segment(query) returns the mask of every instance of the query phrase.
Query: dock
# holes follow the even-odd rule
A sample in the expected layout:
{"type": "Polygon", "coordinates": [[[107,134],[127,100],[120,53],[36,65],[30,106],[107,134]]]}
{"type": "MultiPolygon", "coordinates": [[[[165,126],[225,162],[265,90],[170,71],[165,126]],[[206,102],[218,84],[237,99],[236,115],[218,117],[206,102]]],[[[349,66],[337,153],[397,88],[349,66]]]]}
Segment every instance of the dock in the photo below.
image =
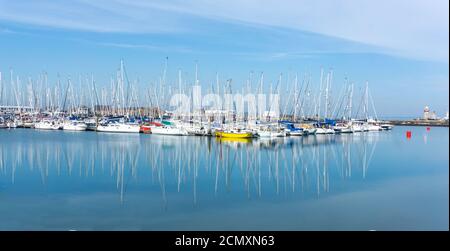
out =
{"type": "Polygon", "coordinates": [[[412,120],[392,120],[384,121],[387,123],[398,126],[434,126],[445,127],[449,127],[449,120],[430,120],[418,119],[414,119],[412,120]]]}

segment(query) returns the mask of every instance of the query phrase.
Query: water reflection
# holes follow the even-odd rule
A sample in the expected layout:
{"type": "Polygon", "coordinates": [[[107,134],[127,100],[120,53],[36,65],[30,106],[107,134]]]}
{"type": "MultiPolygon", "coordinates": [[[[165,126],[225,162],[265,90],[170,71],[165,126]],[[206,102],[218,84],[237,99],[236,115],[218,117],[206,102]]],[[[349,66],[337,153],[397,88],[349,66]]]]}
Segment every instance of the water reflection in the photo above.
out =
{"type": "MultiPolygon", "coordinates": [[[[79,133],[22,131],[15,132],[24,134],[20,140],[5,140],[0,143],[0,170],[2,177],[10,176],[13,185],[20,169],[20,175],[38,172],[41,184],[46,187],[49,177],[80,177],[84,179],[93,179],[106,176],[111,184],[117,190],[119,203],[126,203],[127,187],[141,185],[149,183],[158,185],[161,195],[163,208],[167,209],[169,199],[174,193],[191,192],[194,207],[201,198],[202,191],[214,191],[215,197],[220,197],[227,193],[234,192],[245,194],[247,198],[259,198],[273,195],[302,193],[311,194],[318,198],[332,189],[331,183],[335,180],[346,181],[356,176],[363,179],[367,177],[371,161],[375,153],[378,137],[385,132],[342,135],[327,135],[266,139],[221,139],[206,137],[180,137],[152,135],[79,133]]],[[[6,137],[16,138],[12,134],[6,137]]]]}

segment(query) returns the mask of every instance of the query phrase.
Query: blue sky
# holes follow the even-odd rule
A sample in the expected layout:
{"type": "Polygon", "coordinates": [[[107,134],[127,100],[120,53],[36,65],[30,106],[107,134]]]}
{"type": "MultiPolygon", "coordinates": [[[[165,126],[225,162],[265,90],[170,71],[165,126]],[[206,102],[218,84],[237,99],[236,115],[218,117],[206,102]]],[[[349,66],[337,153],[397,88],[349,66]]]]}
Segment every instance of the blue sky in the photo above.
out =
{"type": "Polygon", "coordinates": [[[55,81],[58,72],[64,77],[93,73],[99,84],[109,85],[109,81],[123,57],[131,80],[138,78],[140,85],[146,86],[157,81],[163,69],[165,57],[169,57],[168,80],[176,82],[178,69],[182,69],[184,77],[189,83],[193,81],[196,60],[198,62],[200,82],[206,87],[215,80],[215,73],[219,72],[222,81],[232,77],[234,88],[239,89],[244,85],[252,70],[257,77],[263,70],[267,87],[271,81],[275,84],[281,71],[286,82],[288,75],[312,73],[313,84],[318,85],[321,65],[326,69],[333,68],[334,74],[333,92],[337,95],[346,76],[360,87],[368,79],[378,113],[384,116],[419,116],[424,106],[428,105],[441,116],[448,110],[449,72],[449,53],[448,0],[416,1],[371,1],[365,0],[353,1],[253,0],[239,1],[235,0],[145,1],[104,0],[50,1],[12,1],[0,0],[0,71],[7,73],[10,67],[23,78],[30,76],[34,78],[42,71],[48,72],[50,81],[55,81]]]}

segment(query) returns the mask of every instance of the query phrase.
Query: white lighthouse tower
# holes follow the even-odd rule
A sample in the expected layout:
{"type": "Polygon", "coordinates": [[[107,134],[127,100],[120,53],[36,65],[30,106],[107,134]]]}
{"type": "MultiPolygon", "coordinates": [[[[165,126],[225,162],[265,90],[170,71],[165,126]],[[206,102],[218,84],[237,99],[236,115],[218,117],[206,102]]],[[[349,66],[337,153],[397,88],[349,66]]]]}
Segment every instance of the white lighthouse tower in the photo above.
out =
{"type": "Polygon", "coordinates": [[[430,118],[430,110],[428,106],[425,106],[423,113],[423,119],[425,120],[429,120],[430,118]]]}

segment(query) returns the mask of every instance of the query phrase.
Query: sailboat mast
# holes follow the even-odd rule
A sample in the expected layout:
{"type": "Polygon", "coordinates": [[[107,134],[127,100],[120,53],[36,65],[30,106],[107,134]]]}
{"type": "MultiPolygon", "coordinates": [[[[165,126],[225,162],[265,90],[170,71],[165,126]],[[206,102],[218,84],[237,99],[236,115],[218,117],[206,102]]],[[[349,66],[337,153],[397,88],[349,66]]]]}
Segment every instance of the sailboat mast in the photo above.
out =
{"type": "MultiPolygon", "coordinates": [[[[278,97],[280,97],[281,91],[281,85],[282,77],[282,73],[280,73],[279,78],[278,86],[279,85],[277,88],[278,88],[278,97]]],[[[281,116],[281,107],[278,107],[279,111],[278,111],[280,118],[281,116]]],[[[277,120],[279,119],[278,117],[277,120]]]]}
{"type": "MultiPolygon", "coordinates": [[[[330,69],[328,83],[327,91],[328,101],[327,103],[328,107],[327,109],[328,113],[331,109],[330,105],[331,103],[331,96],[330,92],[331,94],[331,89],[333,77],[333,71],[334,70],[330,69]]],[[[331,118],[332,114],[328,114],[327,113],[327,117],[330,118],[331,118]]]]}
{"type": "Polygon", "coordinates": [[[2,105],[3,97],[3,91],[2,78],[2,74],[0,71],[0,105],[2,105]]]}
{"type": "MultiPolygon", "coordinates": [[[[260,84],[259,91],[259,95],[260,93],[262,97],[263,90],[264,76],[264,72],[261,72],[260,84]]],[[[259,107],[260,103],[258,99],[258,113],[259,117],[258,120],[261,120],[262,119],[263,111],[264,113],[263,107],[259,107]]],[[[259,97],[258,98],[259,100],[259,97]]]]}
{"type": "Polygon", "coordinates": [[[4,101],[4,87],[2,79],[2,75],[0,71],[0,104],[3,105],[7,105],[3,103],[4,101]]]}
{"type": "Polygon", "coordinates": [[[367,84],[367,91],[368,99],[369,97],[372,105],[373,112],[374,110],[375,119],[378,120],[378,118],[374,103],[373,99],[370,93],[369,94],[368,85],[368,81],[367,84]]]}
{"type": "Polygon", "coordinates": [[[368,101],[368,81],[366,81],[366,84],[364,98],[365,102],[364,103],[364,110],[366,118],[367,121],[368,118],[368,109],[369,111],[368,104],[369,106],[368,101]]]}
{"type": "MultiPolygon", "coordinates": [[[[219,98],[220,96],[220,90],[219,75],[217,71],[216,73],[216,82],[217,94],[219,98]]],[[[216,121],[216,119],[219,120],[221,119],[221,116],[219,111],[217,119],[214,115],[214,121],[216,121]]],[[[217,108],[219,108],[218,106],[217,108]]]]}
{"type": "Polygon", "coordinates": [[[162,79],[162,89],[161,87],[162,95],[162,99],[160,104],[163,109],[167,106],[165,106],[166,96],[165,90],[166,88],[166,78],[168,66],[168,58],[166,55],[164,69],[162,79]]]}
{"type": "Polygon", "coordinates": [[[320,79],[319,91],[318,100],[318,106],[317,117],[318,121],[320,119],[321,105],[322,88],[323,82],[323,68],[321,68],[320,79]]]}
{"type": "Polygon", "coordinates": [[[294,99],[295,97],[294,104],[294,109],[293,120],[294,122],[296,121],[297,109],[298,103],[297,90],[298,80],[298,76],[296,73],[295,77],[294,92],[294,99]]]}
{"type": "Polygon", "coordinates": [[[198,63],[196,60],[195,65],[195,85],[198,85],[198,81],[199,83],[198,78],[198,63]]]}
{"type": "MultiPolygon", "coordinates": [[[[179,69],[178,74],[178,81],[179,95],[181,95],[181,85],[182,81],[181,76],[181,69],[179,69]]],[[[179,118],[180,120],[181,118],[181,114],[178,114],[179,118]]],[[[180,101],[181,100],[178,100],[178,104],[180,101]]],[[[179,96],[178,96],[179,98],[181,97],[179,96]]]]}
{"type": "Polygon", "coordinates": [[[352,114],[352,108],[353,92],[353,83],[350,84],[350,89],[348,104],[348,118],[350,121],[352,114]]]}
{"type": "Polygon", "coordinates": [[[325,90],[325,108],[324,117],[326,120],[329,116],[328,117],[329,103],[329,85],[330,77],[330,73],[327,73],[326,85],[325,90]]]}
{"type": "Polygon", "coordinates": [[[119,88],[121,93],[122,103],[121,101],[122,109],[122,115],[125,115],[125,102],[124,85],[124,78],[123,59],[121,59],[120,66],[120,70],[119,77],[118,82],[119,80],[119,88]]]}

